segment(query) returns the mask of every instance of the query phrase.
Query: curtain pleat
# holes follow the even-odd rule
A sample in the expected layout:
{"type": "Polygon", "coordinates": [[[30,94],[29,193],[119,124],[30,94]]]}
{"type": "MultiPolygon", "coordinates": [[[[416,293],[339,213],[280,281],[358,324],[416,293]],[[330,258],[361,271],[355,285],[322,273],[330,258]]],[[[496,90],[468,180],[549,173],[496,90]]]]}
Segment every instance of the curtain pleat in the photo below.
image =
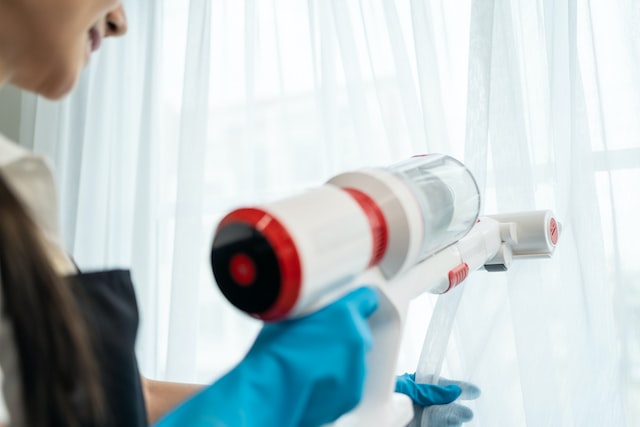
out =
{"type": "Polygon", "coordinates": [[[186,48],[182,106],[180,114],[180,134],[178,144],[175,226],[173,247],[171,293],[169,314],[170,318],[168,341],[171,345],[167,347],[166,375],[168,379],[194,381],[196,377],[197,343],[191,334],[184,334],[187,329],[198,328],[198,312],[187,307],[197,307],[201,269],[196,267],[206,261],[200,242],[201,238],[206,151],[209,140],[208,128],[209,114],[209,73],[211,33],[211,2],[207,0],[192,0],[190,3],[188,25],[189,31],[186,48]]]}

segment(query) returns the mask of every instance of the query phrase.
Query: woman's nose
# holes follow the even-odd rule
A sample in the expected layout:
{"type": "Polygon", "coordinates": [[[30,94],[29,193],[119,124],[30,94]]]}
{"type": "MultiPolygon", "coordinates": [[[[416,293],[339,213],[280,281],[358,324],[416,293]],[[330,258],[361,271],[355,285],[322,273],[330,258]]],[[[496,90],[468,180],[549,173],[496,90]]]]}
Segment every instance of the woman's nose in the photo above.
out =
{"type": "Polygon", "coordinates": [[[124,7],[121,5],[115,9],[108,13],[105,18],[106,26],[105,37],[114,37],[121,36],[126,33],[127,29],[127,21],[125,12],[124,7]]]}

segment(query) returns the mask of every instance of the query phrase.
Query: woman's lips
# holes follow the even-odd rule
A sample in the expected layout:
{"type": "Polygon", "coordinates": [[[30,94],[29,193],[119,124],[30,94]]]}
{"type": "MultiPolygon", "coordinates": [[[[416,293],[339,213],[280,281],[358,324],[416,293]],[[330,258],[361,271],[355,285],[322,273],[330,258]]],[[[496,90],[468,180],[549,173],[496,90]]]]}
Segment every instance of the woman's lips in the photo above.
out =
{"type": "Polygon", "coordinates": [[[100,46],[102,42],[102,36],[98,30],[96,26],[93,26],[89,31],[89,35],[91,51],[92,52],[96,51],[100,46]]]}

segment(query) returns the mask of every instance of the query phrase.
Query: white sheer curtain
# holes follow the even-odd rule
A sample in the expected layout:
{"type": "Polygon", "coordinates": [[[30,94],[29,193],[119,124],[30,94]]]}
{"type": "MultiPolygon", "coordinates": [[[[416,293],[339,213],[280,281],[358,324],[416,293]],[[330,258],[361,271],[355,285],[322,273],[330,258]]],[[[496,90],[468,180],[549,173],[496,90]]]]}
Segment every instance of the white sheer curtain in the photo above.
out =
{"type": "MultiPolygon", "coordinates": [[[[516,264],[507,274],[475,273],[466,283],[445,357],[443,375],[472,381],[482,388],[483,396],[472,404],[475,426],[619,426],[639,423],[640,335],[637,328],[640,287],[637,257],[640,168],[640,32],[639,1],[553,0],[523,1],[509,0],[233,1],[215,0],[167,1],[126,1],[131,31],[123,40],[109,42],[93,60],[74,96],[60,104],[24,96],[21,142],[49,155],[57,167],[62,196],[65,240],[81,268],[132,267],[142,315],[139,345],[140,364],[145,375],[183,381],[211,381],[242,357],[260,325],[232,309],[215,288],[207,259],[215,221],[233,206],[277,198],[319,184],[337,172],[366,165],[386,165],[420,152],[446,152],[464,161],[474,173],[484,193],[484,213],[553,208],[563,224],[561,243],[553,259],[516,264]]],[[[398,371],[414,371],[436,297],[426,296],[414,301],[398,371]]]]}

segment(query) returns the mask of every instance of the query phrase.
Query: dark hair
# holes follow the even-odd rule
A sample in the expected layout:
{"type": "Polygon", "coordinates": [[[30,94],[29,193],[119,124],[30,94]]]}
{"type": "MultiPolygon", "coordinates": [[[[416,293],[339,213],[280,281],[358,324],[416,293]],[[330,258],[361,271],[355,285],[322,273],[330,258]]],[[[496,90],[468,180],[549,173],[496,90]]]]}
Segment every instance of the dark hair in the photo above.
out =
{"type": "Polygon", "coordinates": [[[20,369],[23,408],[28,426],[75,426],[99,425],[104,413],[102,394],[96,362],[86,324],[81,316],[69,284],[55,272],[44,249],[42,239],[32,219],[0,174],[0,284],[3,293],[4,309],[12,323],[20,369]]]}

